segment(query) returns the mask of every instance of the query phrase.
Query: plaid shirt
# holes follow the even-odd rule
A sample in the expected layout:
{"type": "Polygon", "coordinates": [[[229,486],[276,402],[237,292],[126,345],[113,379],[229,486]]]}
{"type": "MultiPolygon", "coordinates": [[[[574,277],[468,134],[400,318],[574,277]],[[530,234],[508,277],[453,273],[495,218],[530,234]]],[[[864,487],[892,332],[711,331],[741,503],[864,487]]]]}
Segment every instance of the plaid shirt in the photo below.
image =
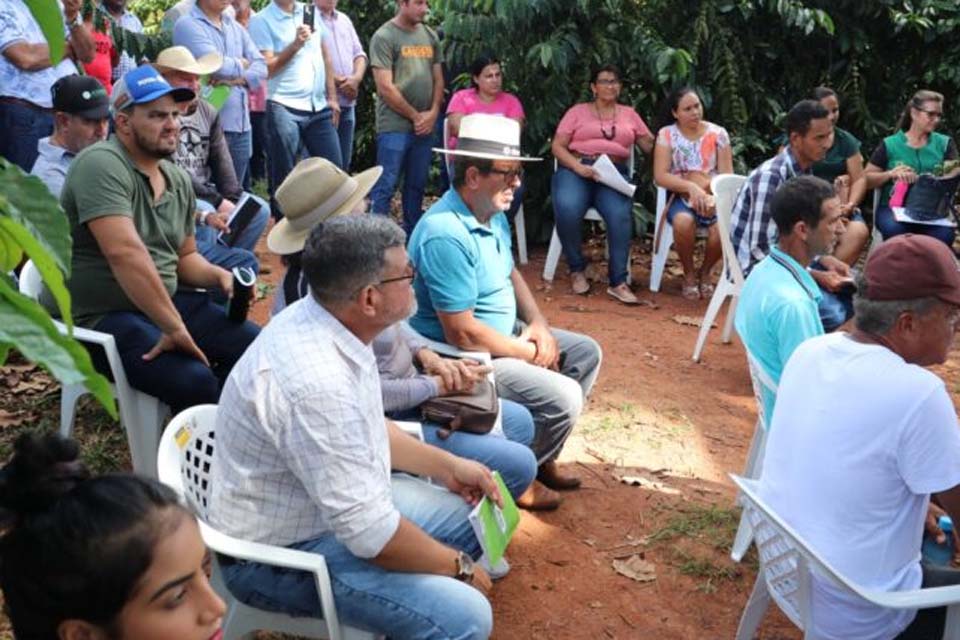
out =
{"type": "Polygon", "coordinates": [[[781,184],[798,175],[809,174],[810,170],[801,169],[789,147],[778,155],[766,161],[752,172],[739,193],[731,213],[731,240],[745,277],[755,264],[768,255],[777,238],[777,231],[769,209],[770,198],[781,184]]]}
{"type": "Polygon", "coordinates": [[[226,533],[243,539],[283,546],[316,538],[330,532],[358,558],[374,558],[395,533],[401,519],[392,499],[390,453],[376,360],[372,351],[309,295],[287,307],[268,324],[235,365],[222,392],[217,412],[212,494],[209,509],[210,522],[226,533]]]}

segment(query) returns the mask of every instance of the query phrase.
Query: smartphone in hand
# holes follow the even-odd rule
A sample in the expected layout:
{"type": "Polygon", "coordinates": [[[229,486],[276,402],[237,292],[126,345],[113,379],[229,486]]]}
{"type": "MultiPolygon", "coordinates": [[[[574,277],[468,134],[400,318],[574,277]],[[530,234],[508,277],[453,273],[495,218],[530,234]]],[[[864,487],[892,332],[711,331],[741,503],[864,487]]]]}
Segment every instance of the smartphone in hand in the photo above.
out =
{"type": "Polygon", "coordinates": [[[314,27],[315,6],[311,0],[306,3],[304,7],[303,20],[303,24],[310,27],[312,31],[314,27]]]}

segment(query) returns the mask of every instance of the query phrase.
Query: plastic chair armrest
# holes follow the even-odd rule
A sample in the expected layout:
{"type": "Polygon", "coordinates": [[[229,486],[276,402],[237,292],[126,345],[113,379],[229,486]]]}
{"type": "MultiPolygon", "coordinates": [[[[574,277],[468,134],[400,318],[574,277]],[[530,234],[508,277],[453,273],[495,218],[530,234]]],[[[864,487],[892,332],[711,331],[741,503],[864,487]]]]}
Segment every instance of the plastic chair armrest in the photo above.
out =
{"type": "Polygon", "coordinates": [[[318,554],[250,541],[241,540],[220,532],[204,522],[200,520],[200,530],[205,544],[212,550],[240,560],[259,562],[279,567],[326,574],[326,565],[324,557],[318,554]]]}

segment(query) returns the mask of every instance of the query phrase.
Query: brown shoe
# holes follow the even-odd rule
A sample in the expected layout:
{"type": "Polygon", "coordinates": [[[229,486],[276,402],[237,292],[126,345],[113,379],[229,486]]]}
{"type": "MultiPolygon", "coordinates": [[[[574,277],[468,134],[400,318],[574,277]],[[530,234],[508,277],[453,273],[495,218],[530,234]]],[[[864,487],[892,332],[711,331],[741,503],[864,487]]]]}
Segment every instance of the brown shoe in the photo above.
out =
{"type": "Polygon", "coordinates": [[[538,468],[537,480],[543,483],[545,486],[558,491],[562,491],[578,489],[581,485],[581,478],[574,476],[569,476],[561,475],[556,462],[546,462],[538,468]]]}
{"type": "Polygon", "coordinates": [[[549,511],[556,510],[559,506],[562,500],[561,496],[556,492],[548,488],[538,481],[534,481],[530,486],[516,501],[516,505],[520,508],[530,511],[549,511]]]}

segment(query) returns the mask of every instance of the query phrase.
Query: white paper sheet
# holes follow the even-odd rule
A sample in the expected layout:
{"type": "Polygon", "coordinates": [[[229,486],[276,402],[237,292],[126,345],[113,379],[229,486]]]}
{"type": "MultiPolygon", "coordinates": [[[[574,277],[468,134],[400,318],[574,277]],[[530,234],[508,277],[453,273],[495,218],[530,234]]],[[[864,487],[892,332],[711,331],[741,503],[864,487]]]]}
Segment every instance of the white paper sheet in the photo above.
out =
{"type": "Polygon", "coordinates": [[[632,199],[637,186],[628,182],[622,175],[607,155],[603,154],[594,162],[593,167],[598,175],[598,181],[632,199]]]}

